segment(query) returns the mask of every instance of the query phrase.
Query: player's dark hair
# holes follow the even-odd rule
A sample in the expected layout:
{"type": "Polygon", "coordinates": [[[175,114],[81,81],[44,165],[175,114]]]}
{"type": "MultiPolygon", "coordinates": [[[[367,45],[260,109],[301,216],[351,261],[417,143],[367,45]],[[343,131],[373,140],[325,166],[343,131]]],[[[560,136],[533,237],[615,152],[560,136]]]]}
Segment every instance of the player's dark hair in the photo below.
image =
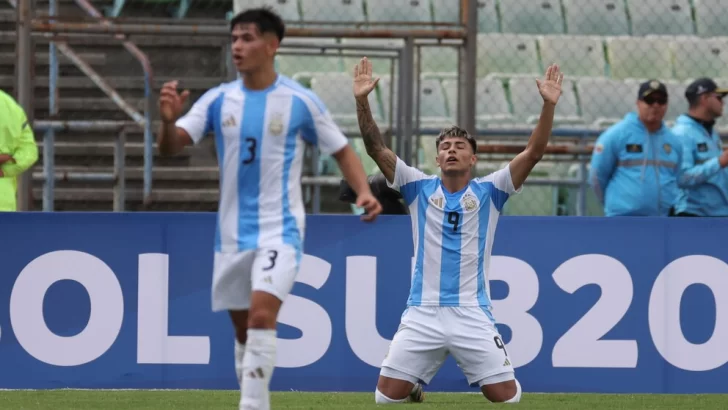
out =
{"type": "Polygon", "coordinates": [[[277,37],[280,43],[283,39],[285,31],[285,25],[281,17],[270,7],[262,7],[244,10],[232,18],[230,22],[230,30],[232,31],[237,24],[255,24],[262,34],[269,33],[274,33],[277,37]]]}
{"type": "Polygon", "coordinates": [[[477,153],[477,143],[473,137],[464,129],[457,126],[452,126],[452,127],[441,130],[436,140],[436,148],[439,149],[439,146],[442,141],[447,138],[462,138],[467,140],[470,144],[473,150],[473,153],[477,153]]]}

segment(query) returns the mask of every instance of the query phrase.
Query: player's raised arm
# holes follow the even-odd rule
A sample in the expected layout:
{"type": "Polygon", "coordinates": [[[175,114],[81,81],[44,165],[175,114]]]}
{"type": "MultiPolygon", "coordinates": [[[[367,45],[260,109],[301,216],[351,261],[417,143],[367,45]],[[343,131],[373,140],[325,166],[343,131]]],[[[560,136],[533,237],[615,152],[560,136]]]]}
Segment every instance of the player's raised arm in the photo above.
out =
{"type": "Polygon", "coordinates": [[[561,93],[561,86],[563,79],[563,73],[560,72],[558,65],[555,64],[548,67],[545,76],[542,80],[536,80],[539,92],[544,101],[539,120],[529,139],[526,149],[515,157],[510,164],[510,171],[513,185],[515,189],[519,189],[522,185],[536,164],[540,161],[544,154],[550,136],[552,131],[555,108],[561,93]]]}
{"type": "Polygon", "coordinates": [[[372,63],[365,57],[354,67],[354,93],[356,101],[358,122],[368,155],[375,161],[385,177],[390,183],[394,182],[397,159],[396,155],[386,146],[379,130],[378,126],[374,120],[369,103],[368,98],[369,93],[374,89],[380,78],[372,78],[372,63]]]}
{"type": "Polygon", "coordinates": [[[180,94],[177,90],[178,81],[172,81],[164,84],[161,89],[159,103],[160,116],[162,121],[157,136],[157,143],[159,151],[162,155],[173,155],[177,154],[183,150],[185,146],[193,144],[193,140],[188,132],[183,128],[177,127],[176,122],[181,115],[184,104],[189,96],[189,91],[186,90],[180,94]]]}

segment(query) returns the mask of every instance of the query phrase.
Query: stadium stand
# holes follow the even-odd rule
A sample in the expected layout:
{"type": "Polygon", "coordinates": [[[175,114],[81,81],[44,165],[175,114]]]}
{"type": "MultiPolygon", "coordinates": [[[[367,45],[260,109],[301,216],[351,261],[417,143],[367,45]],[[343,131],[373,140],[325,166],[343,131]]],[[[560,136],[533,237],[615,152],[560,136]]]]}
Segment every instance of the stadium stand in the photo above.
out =
{"type": "MultiPolygon", "coordinates": [[[[697,76],[728,78],[726,59],[728,51],[728,0],[478,0],[477,124],[481,127],[531,127],[538,110],[533,81],[549,63],[558,62],[568,77],[557,123],[569,127],[600,128],[615,122],[634,107],[637,81],[658,77],[670,86],[671,100],[667,120],[672,121],[686,109],[681,89],[697,76]]],[[[457,0],[427,0],[394,2],[390,0],[239,0],[243,6],[271,5],[291,24],[314,20],[319,24],[360,24],[368,26],[389,21],[419,22],[428,27],[438,22],[454,22],[459,17],[457,0]]],[[[226,78],[224,40],[201,37],[172,38],[138,36],[133,39],[152,59],[157,90],[164,80],[179,78],[194,98],[226,78]]],[[[216,182],[214,151],[207,143],[176,158],[155,158],[155,194],[167,208],[214,210],[216,182]]],[[[329,50],[308,55],[280,54],[276,60],[279,70],[320,93],[344,127],[355,127],[355,107],[345,97],[355,57],[340,57],[329,50]]],[[[421,126],[441,126],[456,121],[458,53],[453,47],[421,47],[422,80],[420,90],[421,126]]],[[[89,38],[76,47],[87,61],[121,93],[141,109],[143,90],[139,65],[111,39],[89,38]]],[[[124,119],[123,113],[65,58],[61,58],[60,104],[62,118],[124,119]]],[[[95,1],[108,15],[126,17],[145,15],[184,18],[222,18],[232,10],[233,1],[127,0],[95,1]]],[[[57,137],[57,164],[61,170],[110,166],[111,140],[106,136],[76,133],[57,137]]],[[[0,38],[0,85],[6,90],[12,86],[14,42],[12,9],[0,9],[0,23],[5,22],[0,38]]],[[[36,118],[47,118],[48,85],[47,42],[41,39],[37,44],[36,118]]],[[[84,197],[84,206],[94,210],[93,198],[108,198],[110,190],[92,190],[63,183],[58,188],[59,210],[84,197]]],[[[132,134],[128,146],[130,203],[137,205],[142,147],[140,134],[132,134]]],[[[373,103],[383,124],[390,120],[389,87],[389,61],[377,60],[375,68],[382,77],[373,103]]],[[[317,39],[286,39],[285,44],[297,42],[316,43],[324,48],[328,44],[401,44],[401,40],[373,39],[325,38],[317,39]]],[[[61,14],[82,14],[71,0],[61,0],[61,14]]],[[[432,161],[426,145],[431,140],[422,137],[419,157],[432,161]]],[[[336,168],[328,165],[319,166],[326,172],[336,168]]],[[[108,209],[102,200],[97,208],[108,209]]],[[[364,147],[355,142],[361,154],[364,147]]],[[[718,125],[728,126],[724,118],[718,125]]]]}

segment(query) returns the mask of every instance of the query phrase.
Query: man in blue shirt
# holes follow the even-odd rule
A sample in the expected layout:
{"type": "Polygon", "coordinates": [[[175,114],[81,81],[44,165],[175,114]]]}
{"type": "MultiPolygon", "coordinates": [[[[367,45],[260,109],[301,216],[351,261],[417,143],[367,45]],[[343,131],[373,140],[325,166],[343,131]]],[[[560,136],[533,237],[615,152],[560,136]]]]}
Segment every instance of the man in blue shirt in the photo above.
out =
{"type": "Polygon", "coordinates": [[[723,98],[728,92],[728,88],[719,88],[713,80],[706,78],[699,78],[687,87],[685,96],[689,104],[689,112],[678,117],[672,130],[682,142],[682,156],[680,185],[681,189],[676,207],[677,216],[728,216],[728,158],[728,152],[723,151],[721,139],[715,128],[716,119],[722,115],[724,103],[723,98]]]}
{"type": "Polygon", "coordinates": [[[608,129],[597,139],[591,160],[590,175],[590,183],[604,206],[605,216],[666,216],[671,215],[678,195],[677,177],[679,170],[681,146],[679,140],[665,125],[663,120],[667,110],[668,96],[666,85],[656,80],[651,80],[640,84],[637,101],[637,112],[630,112],[622,120],[608,129]]]}

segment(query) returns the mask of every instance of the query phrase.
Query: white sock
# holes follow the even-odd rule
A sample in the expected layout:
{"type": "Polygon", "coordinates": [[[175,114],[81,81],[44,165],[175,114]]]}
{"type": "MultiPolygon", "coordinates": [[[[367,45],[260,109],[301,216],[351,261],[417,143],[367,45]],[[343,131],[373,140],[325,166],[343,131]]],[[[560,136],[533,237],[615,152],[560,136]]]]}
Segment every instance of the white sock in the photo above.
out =
{"type": "Polygon", "coordinates": [[[387,404],[402,403],[406,402],[407,398],[398,400],[391,399],[383,394],[377,389],[375,391],[375,402],[378,404],[387,404]]]}
{"type": "Polygon", "coordinates": [[[235,342],[234,354],[235,358],[235,369],[239,386],[242,388],[242,364],[245,351],[245,344],[241,344],[236,337],[235,342]]]}
{"type": "Polygon", "coordinates": [[[268,329],[248,329],[246,347],[242,363],[243,377],[240,410],[270,410],[269,385],[275,365],[276,353],[276,330],[268,329]]]}

